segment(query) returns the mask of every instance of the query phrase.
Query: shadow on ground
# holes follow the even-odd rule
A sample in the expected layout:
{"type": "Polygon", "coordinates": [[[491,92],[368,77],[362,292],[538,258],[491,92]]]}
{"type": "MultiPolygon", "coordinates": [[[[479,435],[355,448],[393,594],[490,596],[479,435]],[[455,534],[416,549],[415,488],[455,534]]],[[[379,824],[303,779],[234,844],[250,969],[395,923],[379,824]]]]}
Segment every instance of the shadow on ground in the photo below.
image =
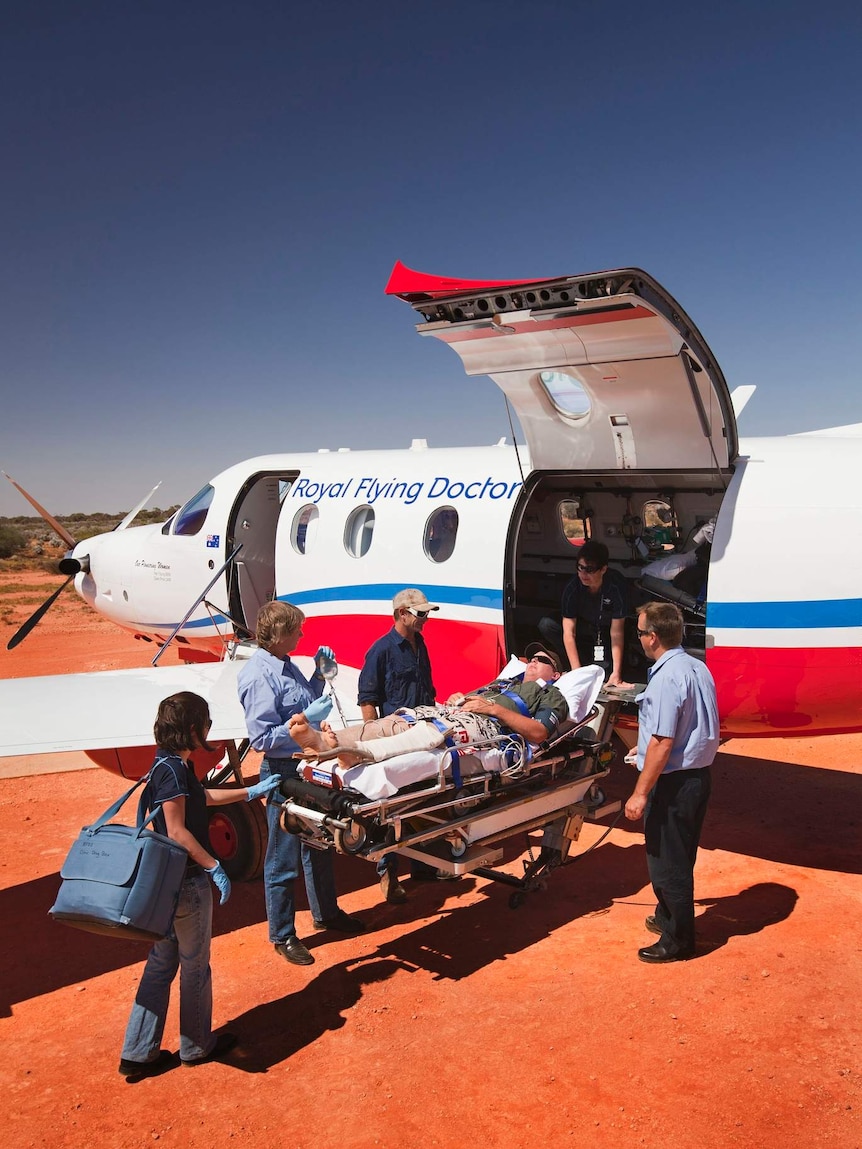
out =
{"type": "MultiPolygon", "coordinates": [[[[553,874],[548,893],[531,896],[520,911],[508,909],[509,888],[492,884],[482,885],[483,902],[459,905],[457,900],[475,887],[475,879],[412,886],[408,906],[394,908],[379,902],[363,913],[371,931],[435,914],[441,915],[380,948],[374,958],[392,963],[427,967],[439,978],[463,978],[482,966],[531,945],[577,917],[606,910],[614,902],[640,890],[647,881],[640,828],[621,819],[618,829],[632,831],[630,849],[611,841],[553,874]]],[[[862,776],[722,753],[715,763],[713,793],[701,847],[810,868],[862,874],[862,856],[858,848],[859,811],[862,807],[862,776]]],[[[56,872],[0,891],[0,916],[13,943],[4,947],[0,1016],[8,1016],[14,1004],[143,960],[148,944],[107,939],[54,923],[47,915],[61,880],[56,872]]],[[[722,946],[730,935],[753,931],[790,913],[797,894],[785,886],[765,884],[712,904],[700,922],[707,948],[722,946]]],[[[262,884],[236,884],[229,904],[215,912],[214,929],[216,936],[255,924],[266,930],[262,884]]],[[[337,886],[342,896],[377,884],[373,864],[339,855],[336,860],[337,886]]],[[[332,999],[355,1000],[365,967],[336,976],[332,970],[322,972],[342,989],[332,999]]],[[[626,797],[632,776],[615,772],[609,781],[609,796],[626,797]]],[[[311,949],[333,940],[333,935],[317,934],[308,939],[311,949]]],[[[520,853],[523,838],[507,844],[506,861],[520,853]]],[[[308,908],[301,882],[296,898],[299,910],[308,908]]]]}

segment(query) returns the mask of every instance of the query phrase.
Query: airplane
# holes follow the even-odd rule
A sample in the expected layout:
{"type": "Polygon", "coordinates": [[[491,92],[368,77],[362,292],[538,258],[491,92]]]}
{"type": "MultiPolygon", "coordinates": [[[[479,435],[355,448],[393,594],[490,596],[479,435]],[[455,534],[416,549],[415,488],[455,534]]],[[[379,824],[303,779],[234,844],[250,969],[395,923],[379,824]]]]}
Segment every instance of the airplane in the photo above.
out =
{"type": "MultiPolygon", "coordinates": [[[[509,656],[536,639],[539,619],[557,608],[583,538],[606,542],[614,566],[633,581],[641,601],[657,596],[681,603],[687,623],[686,646],[704,658],[716,678],[723,736],[825,735],[862,730],[857,676],[862,656],[861,544],[850,526],[859,509],[854,467],[862,424],[782,437],[738,441],[736,420],[754,387],[729,388],[699,329],[666,290],[640,269],[625,269],[543,280],[500,282],[449,279],[417,273],[397,263],[385,289],[419,313],[418,333],[446,344],[459,356],[468,376],[489,375],[521,421],[527,447],[430,448],[420,439],[407,450],[269,455],[236,464],[214,477],[163,525],[134,527],[132,511],[117,530],[73,545],[60,566],[94,610],[161,648],[173,643],[190,664],[243,653],[259,606],[273,596],[294,602],[307,613],[301,658],[323,643],[335,646],[341,670],[339,689],[351,718],[351,691],[368,646],[391,624],[391,596],[403,586],[416,585],[443,608],[426,631],[439,695],[491,679],[509,656]],[[657,559],[691,551],[709,527],[713,540],[702,594],[692,595],[643,571],[657,559]]],[[[124,728],[99,732],[99,717],[81,710],[80,699],[107,675],[64,676],[67,702],[53,722],[35,721],[26,680],[18,680],[11,713],[20,716],[1,753],[145,746],[155,702],[178,687],[181,671],[204,673],[205,667],[159,667],[150,683],[134,678],[141,720],[124,710],[124,728]]],[[[243,737],[241,716],[226,705],[215,738],[243,737]]],[[[118,756],[110,765],[132,777],[145,760],[118,756]]],[[[131,694],[120,672],[110,672],[118,700],[131,694]]],[[[639,651],[631,633],[626,644],[635,670],[639,651]]],[[[11,698],[9,682],[0,684],[0,697],[11,698]]]]}

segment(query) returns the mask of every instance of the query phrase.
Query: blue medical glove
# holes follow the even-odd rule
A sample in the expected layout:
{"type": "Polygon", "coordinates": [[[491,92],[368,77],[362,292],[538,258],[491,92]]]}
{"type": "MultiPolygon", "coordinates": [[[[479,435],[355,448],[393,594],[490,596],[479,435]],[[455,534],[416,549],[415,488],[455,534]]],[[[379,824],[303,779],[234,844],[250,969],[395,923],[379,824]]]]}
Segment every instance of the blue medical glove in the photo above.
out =
{"type": "Polygon", "coordinates": [[[322,645],[318,649],[314,657],[317,674],[325,679],[331,679],[337,671],[337,663],[334,651],[331,647],[322,645]]]}
{"type": "Polygon", "coordinates": [[[268,795],[277,788],[281,781],[281,777],[278,773],[265,779],[262,779],[257,783],[247,788],[247,792],[246,801],[250,801],[256,798],[263,797],[268,795]]]}
{"type": "Polygon", "coordinates": [[[231,892],[231,881],[222,866],[218,861],[214,867],[206,871],[211,877],[220,894],[220,899],[219,904],[224,905],[229,899],[231,892]]]}
{"type": "Polygon", "coordinates": [[[319,723],[328,716],[332,709],[333,703],[331,695],[323,695],[309,704],[305,709],[304,713],[306,718],[310,724],[319,723]]]}

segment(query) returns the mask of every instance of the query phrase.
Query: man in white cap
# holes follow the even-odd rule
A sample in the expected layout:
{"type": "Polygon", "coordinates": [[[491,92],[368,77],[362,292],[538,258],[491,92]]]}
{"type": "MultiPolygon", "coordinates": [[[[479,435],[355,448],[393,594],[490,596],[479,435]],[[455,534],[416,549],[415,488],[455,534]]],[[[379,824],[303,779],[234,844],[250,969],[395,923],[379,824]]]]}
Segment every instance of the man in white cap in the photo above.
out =
{"type": "MultiPolygon", "coordinates": [[[[400,708],[432,705],[436,700],[429,655],[422,633],[430,614],[440,609],[438,604],[429,602],[425,594],[417,588],[404,588],[392,599],[394,626],[373,644],[366,654],[358,685],[358,700],[363,718],[367,721],[389,715],[400,708]]],[[[397,876],[397,858],[388,854],[378,862],[377,868],[384,897],[390,903],[403,903],[407,895],[397,876]]],[[[411,861],[411,877],[415,880],[431,880],[437,877],[436,871],[418,862],[411,861]]]]}

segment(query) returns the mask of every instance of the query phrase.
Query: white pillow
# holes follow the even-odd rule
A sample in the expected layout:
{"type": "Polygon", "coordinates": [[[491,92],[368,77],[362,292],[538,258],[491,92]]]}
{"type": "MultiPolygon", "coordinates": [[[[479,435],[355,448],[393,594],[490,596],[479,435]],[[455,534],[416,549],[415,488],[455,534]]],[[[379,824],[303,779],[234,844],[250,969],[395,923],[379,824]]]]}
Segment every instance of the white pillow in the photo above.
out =
{"type": "Polygon", "coordinates": [[[582,722],[593,705],[602,687],[604,680],[604,672],[602,666],[591,665],[572,670],[564,674],[553,683],[565,698],[568,704],[571,719],[576,723],[582,722]]]}
{"type": "Polygon", "coordinates": [[[527,668],[527,664],[517,657],[513,655],[505,667],[498,673],[498,679],[514,679],[523,675],[527,668]]]}

